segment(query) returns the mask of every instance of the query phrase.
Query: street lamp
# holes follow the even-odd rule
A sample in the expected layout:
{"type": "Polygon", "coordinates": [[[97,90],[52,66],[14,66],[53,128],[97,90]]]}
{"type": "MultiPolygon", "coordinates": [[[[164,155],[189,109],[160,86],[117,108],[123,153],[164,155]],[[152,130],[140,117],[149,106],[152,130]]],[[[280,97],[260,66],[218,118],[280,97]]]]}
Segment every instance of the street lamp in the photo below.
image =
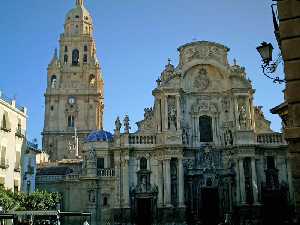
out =
{"type": "Polygon", "coordinates": [[[272,61],[272,57],[273,49],[274,49],[271,43],[262,42],[261,45],[256,48],[260,55],[264,63],[264,64],[269,65],[270,61],[272,61]]]}
{"type": "Polygon", "coordinates": [[[279,83],[287,82],[283,79],[281,79],[277,76],[276,75],[274,78],[273,73],[275,73],[278,66],[282,61],[282,56],[280,53],[275,61],[273,61],[273,57],[272,55],[273,53],[273,49],[274,49],[271,43],[262,42],[261,45],[256,48],[260,55],[262,59],[263,63],[262,67],[263,71],[263,74],[270,79],[272,79],[274,83],[279,83]]]}

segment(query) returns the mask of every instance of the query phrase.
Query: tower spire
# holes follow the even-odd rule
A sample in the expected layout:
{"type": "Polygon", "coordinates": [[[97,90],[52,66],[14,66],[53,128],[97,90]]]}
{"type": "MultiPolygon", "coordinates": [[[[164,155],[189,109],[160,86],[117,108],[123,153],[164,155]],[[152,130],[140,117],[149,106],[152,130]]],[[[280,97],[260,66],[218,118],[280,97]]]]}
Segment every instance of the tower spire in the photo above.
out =
{"type": "Polygon", "coordinates": [[[79,6],[83,6],[83,1],[85,0],[76,0],[76,5],[79,6]]]}

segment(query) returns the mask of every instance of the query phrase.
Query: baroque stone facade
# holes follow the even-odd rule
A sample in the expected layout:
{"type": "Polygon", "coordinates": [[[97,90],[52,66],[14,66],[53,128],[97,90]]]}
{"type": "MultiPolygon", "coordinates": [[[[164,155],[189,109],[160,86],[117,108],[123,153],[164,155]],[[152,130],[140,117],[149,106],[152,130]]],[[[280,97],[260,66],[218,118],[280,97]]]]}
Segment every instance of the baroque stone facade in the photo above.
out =
{"type": "MultiPolygon", "coordinates": [[[[186,44],[178,48],[180,60],[177,66],[172,65],[170,59],[157,82],[157,87],[153,90],[154,104],[151,108],[145,108],[144,120],[137,122],[138,129],[135,133],[130,132],[130,120],[128,114],[123,121],[118,117],[115,122],[114,134],[102,130],[94,131],[87,135],[84,142],[79,147],[79,157],[70,156],[65,160],[59,152],[67,148],[68,143],[61,141],[61,147],[53,146],[59,161],[39,168],[36,182],[39,189],[61,192],[63,199],[62,206],[64,211],[92,211],[92,224],[138,224],[142,225],[153,224],[217,224],[222,221],[244,223],[251,219],[254,223],[269,219],[270,213],[265,207],[275,203],[279,205],[278,216],[284,214],[280,208],[288,205],[293,199],[286,144],[281,133],[273,132],[270,128],[270,122],[265,119],[260,107],[254,106],[253,101],[254,92],[251,82],[246,76],[245,69],[237,64],[229,65],[227,55],[230,49],[220,44],[206,41],[199,41],[186,44]]],[[[51,121],[45,120],[45,128],[61,122],[58,117],[64,114],[55,111],[51,121]]],[[[83,1],[77,1],[75,12],[83,10],[83,1]]],[[[51,133],[53,139],[59,138],[60,133],[51,133]]],[[[84,123],[84,118],[78,117],[76,121],[80,124],[84,123]]],[[[85,105],[76,105],[76,110],[81,111],[85,105]]],[[[79,90],[77,93],[86,93],[90,88],[79,90]]],[[[83,40],[86,33],[73,40],[83,40]]],[[[64,105],[67,99],[57,101],[64,105]]],[[[68,45],[73,46],[72,38],[68,45]]],[[[68,219],[70,225],[75,221],[68,219]]],[[[76,18],[76,12],[70,14],[76,18]]],[[[96,119],[93,126],[97,127],[96,119]]],[[[46,106],[48,96],[46,93],[46,106]]],[[[54,95],[59,99],[60,95],[54,95]]]]}

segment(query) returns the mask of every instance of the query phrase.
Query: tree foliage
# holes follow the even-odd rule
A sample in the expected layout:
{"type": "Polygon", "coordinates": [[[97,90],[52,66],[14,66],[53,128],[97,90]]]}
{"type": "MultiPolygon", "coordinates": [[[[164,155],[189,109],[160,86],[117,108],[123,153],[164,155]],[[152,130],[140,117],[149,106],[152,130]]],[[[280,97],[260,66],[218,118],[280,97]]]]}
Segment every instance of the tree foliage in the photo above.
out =
{"type": "Polygon", "coordinates": [[[53,193],[45,191],[39,191],[39,190],[28,195],[28,194],[20,192],[18,193],[14,193],[9,190],[5,190],[4,188],[0,187],[0,204],[6,212],[12,210],[20,211],[21,210],[35,211],[42,210],[51,210],[55,209],[57,204],[60,203],[61,197],[58,193],[53,193]]]}

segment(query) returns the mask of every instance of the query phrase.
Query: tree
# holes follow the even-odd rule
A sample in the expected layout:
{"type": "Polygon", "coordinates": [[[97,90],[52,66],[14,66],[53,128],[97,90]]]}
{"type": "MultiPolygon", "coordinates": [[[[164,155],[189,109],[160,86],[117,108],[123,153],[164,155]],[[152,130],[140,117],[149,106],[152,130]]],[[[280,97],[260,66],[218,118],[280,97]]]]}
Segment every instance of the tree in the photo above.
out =
{"type": "Polygon", "coordinates": [[[14,193],[9,190],[5,190],[4,188],[0,187],[0,206],[2,206],[5,212],[12,210],[19,211],[23,210],[30,211],[39,211],[52,210],[56,209],[56,204],[60,203],[61,197],[58,193],[53,193],[45,191],[38,191],[34,192],[29,195],[26,194],[21,192],[17,193],[14,193]]]}

